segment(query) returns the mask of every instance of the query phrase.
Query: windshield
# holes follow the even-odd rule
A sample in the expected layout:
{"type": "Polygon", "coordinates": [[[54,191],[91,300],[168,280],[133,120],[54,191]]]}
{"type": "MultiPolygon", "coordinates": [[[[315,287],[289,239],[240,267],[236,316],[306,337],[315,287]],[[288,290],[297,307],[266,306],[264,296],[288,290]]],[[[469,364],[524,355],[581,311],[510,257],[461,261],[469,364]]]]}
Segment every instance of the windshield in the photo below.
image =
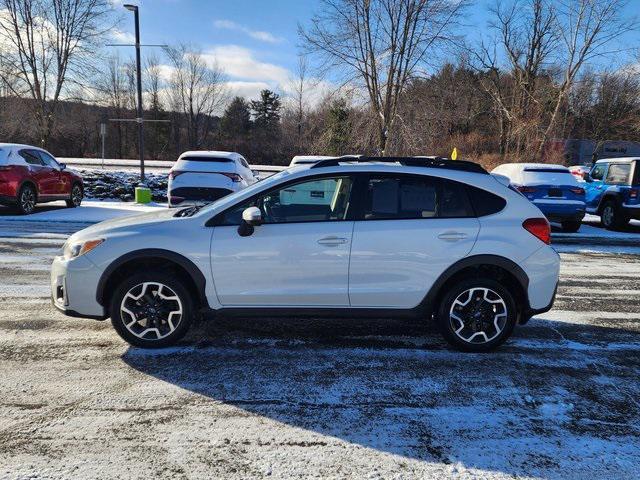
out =
{"type": "Polygon", "coordinates": [[[200,210],[203,215],[209,212],[214,208],[224,204],[232,205],[237,199],[249,197],[254,192],[259,191],[272,185],[279,183],[281,179],[291,175],[290,171],[284,170],[257,182],[241,190],[234,192],[219,199],[205,206],[200,210]]]}

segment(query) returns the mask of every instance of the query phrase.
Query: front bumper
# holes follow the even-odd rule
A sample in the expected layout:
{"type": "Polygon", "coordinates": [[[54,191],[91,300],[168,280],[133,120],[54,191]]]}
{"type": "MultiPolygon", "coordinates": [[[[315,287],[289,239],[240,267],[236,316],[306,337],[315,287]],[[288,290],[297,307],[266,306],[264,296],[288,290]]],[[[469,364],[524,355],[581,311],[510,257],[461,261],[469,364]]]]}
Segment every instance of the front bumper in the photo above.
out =
{"type": "Polygon", "coordinates": [[[97,285],[102,272],[84,255],[73,259],[66,259],[61,256],[55,257],[51,268],[51,292],[52,302],[56,309],[69,316],[98,319],[106,319],[105,308],[97,302],[96,297],[97,285]]]}

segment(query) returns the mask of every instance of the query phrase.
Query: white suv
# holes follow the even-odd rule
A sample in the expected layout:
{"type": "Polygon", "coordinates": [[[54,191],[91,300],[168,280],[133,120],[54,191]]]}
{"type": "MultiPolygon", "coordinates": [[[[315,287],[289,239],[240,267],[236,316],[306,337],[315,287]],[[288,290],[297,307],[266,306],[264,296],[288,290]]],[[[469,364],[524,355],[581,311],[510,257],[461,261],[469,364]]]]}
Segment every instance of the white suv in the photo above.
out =
{"type": "Polygon", "coordinates": [[[170,170],[168,184],[168,199],[170,207],[199,203],[210,203],[228,194],[242,189],[258,181],[249,165],[243,156],[234,152],[212,151],[187,151],[182,154],[170,170]]]}
{"type": "Polygon", "coordinates": [[[72,235],[64,246],[64,253],[53,261],[51,282],[54,305],[68,315],[101,319],[111,317],[114,328],[129,343],[146,348],[172,345],[185,334],[195,317],[207,315],[370,316],[378,317],[407,316],[435,319],[446,339],[460,350],[487,351],[507,340],[516,324],[527,322],[532,315],[551,309],[559,275],[559,257],[549,245],[550,226],[539,210],[520,194],[511,190],[475,163],[423,158],[327,158],[313,165],[291,168],[204,207],[192,207],[103,222],[72,235]]]}

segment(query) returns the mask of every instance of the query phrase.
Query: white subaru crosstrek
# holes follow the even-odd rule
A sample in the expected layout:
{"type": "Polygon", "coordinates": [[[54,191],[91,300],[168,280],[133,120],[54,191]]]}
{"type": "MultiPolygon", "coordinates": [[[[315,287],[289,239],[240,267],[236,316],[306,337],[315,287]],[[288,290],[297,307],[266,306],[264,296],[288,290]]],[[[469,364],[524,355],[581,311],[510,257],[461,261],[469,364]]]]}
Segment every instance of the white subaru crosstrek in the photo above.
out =
{"type": "Polygon", "coordinates": [[[187,151],[182,154],[170,170],[168,180],[168,201],[170,207],[204,203],[209,203],[231,193],[242,189],[258,181],[249,165],[243,156],[235,152],[213,151],[187,151]]]}
{"type": "Polygon", "coordinates": [[[507,340],[517,323],[526,323],[532,315],[551,309],[559,276],[559,256],[549,245],[551,227],[540,211],[519,193],[508,188],[475,163],[431,158],[367,158],[341,157],[288,169],[204,207],[192,207],[107,221],[71,235],[52,267],[51,284],[54,305],[67,315],[100,319],[111,317],[114,328],[129,343],[147,348],[172,345],[186,333],[195,317],[213,315],[258,316],[412,316],[436,321],[445,338],[456,347],[468,351],[488,351],[507,340]]]}

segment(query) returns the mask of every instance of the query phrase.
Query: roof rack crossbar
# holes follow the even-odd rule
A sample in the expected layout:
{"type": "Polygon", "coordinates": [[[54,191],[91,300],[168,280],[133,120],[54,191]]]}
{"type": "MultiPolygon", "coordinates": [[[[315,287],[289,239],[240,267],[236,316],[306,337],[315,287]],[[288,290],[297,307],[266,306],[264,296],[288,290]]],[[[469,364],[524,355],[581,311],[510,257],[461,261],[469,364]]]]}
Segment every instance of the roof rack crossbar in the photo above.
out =
{"type": "Polygon", "coordinates": [[[418,167],[440,168],[463,171],[486,174],[488,173],[482,166],[474,162],[462,160],[452,160],[442,157],[383,157],[353,156],[344,156],[327,159],[316,162],[311,168],[317,168],[337,166],[344,162],[357,163],[371,162],[392,163],[398,163],[405,166],[418,167]]]}

